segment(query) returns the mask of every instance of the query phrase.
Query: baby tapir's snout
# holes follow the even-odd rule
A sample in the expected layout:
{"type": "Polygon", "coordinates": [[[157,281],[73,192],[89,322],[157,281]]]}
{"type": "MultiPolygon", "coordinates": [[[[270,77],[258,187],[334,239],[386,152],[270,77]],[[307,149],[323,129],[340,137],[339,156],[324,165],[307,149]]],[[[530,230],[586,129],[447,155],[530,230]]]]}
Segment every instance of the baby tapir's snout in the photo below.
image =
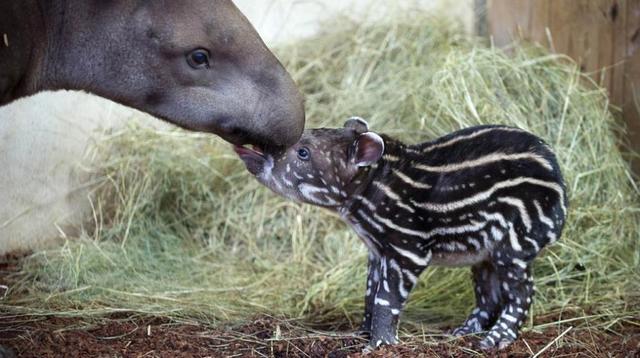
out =
{"type": "Polygon", "coordinates": [[[263,152],[259,150],[245,147],[234,147],[237,153],[244,162],[246,167],[260,182],[279,194],[294,200],[321,206],[336,208],[343,204],[353,190],[356,190],[361,182],[354,183],[354,178],[361,170],[377,162],[384,153],[384,141],[378,134],[368,131],[368,125],[364,120],[355,117],[348,120],[342,128],[325,128],[306,130],[298,142],[290,148],[263,152]]]}
{"type": "Polygon", "coordinates": [[[555,156],[548,145],[532,134],[517,128],[502,126],[477,126],[458,131],[432,141],[416,145],[406,145],[387,136],[370,132],[365,121],[353,117],[340,129],[315,129],[307,131],[293,147],[272,153],[265,153],[245,148],[235,148],[252,174],[275,192],[290,198],[335,210],[355,231],[370,250],[365,299],[365,314],[361,330],[370,334],[369,346],[397,343],[396,329],[400,314],[421,273],[430,265],[471,266],[477,305],[463,325],[453,331],[456,336],[486,332],[479,344],[483,348],[503,348],[515,340],[532,304],[533,291],[532,262],[544,247],[560,238],[567,211],[567,199],[564,182],[555,156]]]}

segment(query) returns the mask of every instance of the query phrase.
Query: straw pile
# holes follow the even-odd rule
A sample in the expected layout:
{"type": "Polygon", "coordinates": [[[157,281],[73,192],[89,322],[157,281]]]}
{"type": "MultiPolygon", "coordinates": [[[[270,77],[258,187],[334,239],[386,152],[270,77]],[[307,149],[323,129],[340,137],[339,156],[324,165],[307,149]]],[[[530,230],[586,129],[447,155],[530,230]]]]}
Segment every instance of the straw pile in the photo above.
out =
{"type": "MultiPolygon", "coordinates": [[[[299,319],[305,323],[344,327],[360,321],[366,264],[366,249],[338,218],[320,209],[283,200],[259,185],[248,175],[227,144],[212,137],[179,131],[157,132],[133,127],[126,132],[113,134],[97,151],[103,159],[95,174],[102,180],[93,199],[95,211],[86,233],[67,242],[62,248],[33,254],[0,309],[22,313],[73,315],[98,315],[121,310],[208,322],[248,319],[261,313],[299,319]]],[[[279,54],[307,97],[308,126],[338,126],[351,114],[366,117],[373,129],[412,142],[424,141],[459,128],[484,123],[501,123],[519,126],[541,136],[556,149],[569,189],[571,206],[564,237],[535,261],[537,290],[533,316],[568,311],[580,322],[609,325],[639,317],[640,273],[640,209],[635,188],[615,143],[617,128],[603,91],[584,78],[570,61],[542,51],[513,47],[511,56],[464,37],[459,30],[433,19],[403,17],[383,25],[363,26],[345,21],[336,22],[332,32],[280,49],[279,54]]],[[[411,331],[417,323],[444,325],[460,323],[472,306],[473,300],[468,269],[428,269],[407,305],[403,328],[411,331]]]]}

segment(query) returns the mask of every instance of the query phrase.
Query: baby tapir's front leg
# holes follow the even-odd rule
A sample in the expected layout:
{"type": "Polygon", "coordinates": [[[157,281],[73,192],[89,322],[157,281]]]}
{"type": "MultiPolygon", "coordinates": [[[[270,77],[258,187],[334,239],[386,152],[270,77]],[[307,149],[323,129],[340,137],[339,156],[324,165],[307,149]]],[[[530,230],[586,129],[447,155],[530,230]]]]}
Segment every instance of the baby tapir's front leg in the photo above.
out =
{"type": "Polygon", "coordinates": [[[370,251],[368,258],[368,271],[365,296],[365,311],[363,321],[360,327],[360,331],[369,335],[371,334],[372,313],[377,285],[380,280],[380,261],[378,256],[371,252],[370,251]]]}
{"type": "Polygon", "coordinates": [[[371,287],[370,296],[366,296],[365,320],[364,327],[369,323],[371,336],[369,346],[376,347],[385,344],[394,344],[398,342],[397,333],[397,327],[400,313],[421,272],[427,267],[430,257],[422,258],[411,253],[406,253],[416,260],[409,261],[396,255],[384,255],[373,260],[370,256],[370,267],[378,268],[369,274],[372,276],[371,287]],[[370,316],[370,323],[366,320],[370,316]]]}

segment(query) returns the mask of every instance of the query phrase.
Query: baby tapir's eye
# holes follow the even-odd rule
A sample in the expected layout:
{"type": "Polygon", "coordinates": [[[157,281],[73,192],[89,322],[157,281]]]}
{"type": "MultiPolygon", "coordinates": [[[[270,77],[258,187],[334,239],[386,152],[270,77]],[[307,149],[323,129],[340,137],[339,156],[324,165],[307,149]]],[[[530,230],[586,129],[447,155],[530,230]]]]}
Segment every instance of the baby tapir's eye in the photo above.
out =
{"type": "Polygon", "coordinates": [[[309,160],[310,156],[310,152],[308,148],[304,147],[298,149],[297,154],[299,159],[306,161],[309,160]]]}

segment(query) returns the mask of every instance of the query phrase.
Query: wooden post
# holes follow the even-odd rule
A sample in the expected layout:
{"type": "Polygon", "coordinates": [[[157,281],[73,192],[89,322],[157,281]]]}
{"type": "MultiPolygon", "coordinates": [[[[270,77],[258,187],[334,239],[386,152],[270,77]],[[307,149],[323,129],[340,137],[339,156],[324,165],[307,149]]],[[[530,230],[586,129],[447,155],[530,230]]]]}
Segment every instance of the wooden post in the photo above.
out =
{"type": "Polygon", "coordinates": [[[481,36],[488,36],[487,27],[487,0],[474,0],[474,11],[475,15],[474,24],[474,28],[476,35],[481,36]]]}
{"type": "MultiPolygon", "coordinates": [[[[622,98],[621,102],[623,111],[623,116],[631,134],[632,145],[636,152],[640,153],[640,0],[626,0],[626,31],[622,33],[623,41],[626,46],[625,52],[622,52],[624,61],[622,98]]],[[[634,162],[634,168],[636,173],[640,173],[640,158],[636,158],[634,162]]]]}
{"type": "MultiPolygon", "coordinates": [[[[582,70],[590,74],[597,82],[608,90],[612,105],[622,109],[622,117],[628,129],[631,148],[640,154],[640,0],[487,0],[487,10],[488,32],[496,46],[504,46],[521,37],[538,43],[558,53],[564,53],[576,60],[582,70]]],[[[636,158],[633,162],[635,172],[640,174],[640,159],[636,158]]]]}

